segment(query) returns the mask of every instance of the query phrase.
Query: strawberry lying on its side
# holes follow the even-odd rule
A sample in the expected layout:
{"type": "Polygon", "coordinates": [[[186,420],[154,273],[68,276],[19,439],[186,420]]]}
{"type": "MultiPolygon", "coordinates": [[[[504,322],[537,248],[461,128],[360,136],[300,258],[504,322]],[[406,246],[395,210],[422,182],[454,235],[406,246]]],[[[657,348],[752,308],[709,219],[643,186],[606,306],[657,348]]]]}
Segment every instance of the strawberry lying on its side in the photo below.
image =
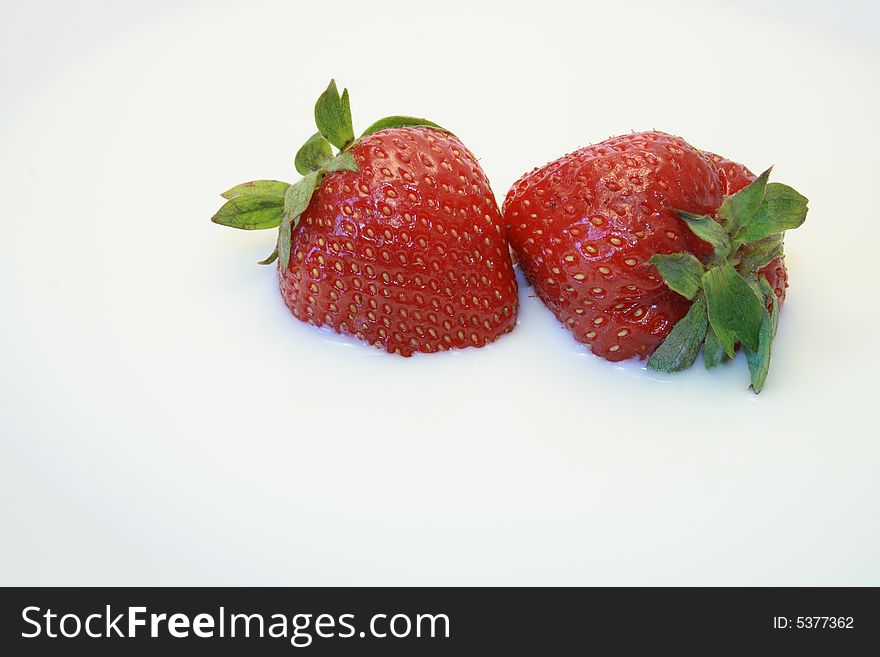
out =
{"type": "Polygon", "coordinates": [[[357,140],[353,133],[347,89],[340,96],[333,80],[314,106],[318,130],[295,155],[296,170],[305,177],[293,185],[272,180],[244,183],[223,194],[228,201],[213,218],[213,222],[242,229],[280,228],[276,248],[264,264],[279,260],[280,284],[285,302],[296,317],[318,326],[325,325],[399,355],[485,345],[513,329],[518,309],[517,288],[498,207],[486,177],[476,159],[452,133],[427,120],[397,115],[373,123],[357,140]],[[331,145],[339,149],[335,157],[331,145]]]}
{"type": "Polygon", "coordinates": [[[509,191],[502,212],[523,271],[542,299],[580,342],[590,345],[594,354],[610,360],[650,357],[648,366],[665,372],[690,368],[702,348],[705,363],[710,368],[733,356],[737,343],[744,347],[756,393],[761,390],[769,367],[770,348],[787,282],[782,249],[783,231],[799,226],[805,220],[807,200],[788,186],[767,182],[769,170],[756,179],[744,166],[696,149],[680,138],[654,131],[621,136],[574,152],[523,176],[509,191]]]}

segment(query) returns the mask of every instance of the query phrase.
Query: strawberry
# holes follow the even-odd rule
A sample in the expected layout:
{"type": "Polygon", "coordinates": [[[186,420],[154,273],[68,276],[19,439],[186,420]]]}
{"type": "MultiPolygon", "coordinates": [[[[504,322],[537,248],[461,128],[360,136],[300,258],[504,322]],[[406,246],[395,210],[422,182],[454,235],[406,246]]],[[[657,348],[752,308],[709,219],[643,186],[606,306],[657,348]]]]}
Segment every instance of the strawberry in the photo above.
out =
{"type": "Polygon", "coordinates": [[[454,134],[425,119],[395,116],[375,122],[358,139],[354,138],[347,89],[340,96],[333,80],[314,107],[318,130],[298,152],[294,163],[304,178],[292,185],[277,181],[256,181],[238,185],[222,195],[229,200],[212,219],[217,223],[242,229],[280,228],[276,248],[264,264],[278,260],[282,296],[296,318],[354,336],[389,352],[405,356],[487,344],[514,328],[518,308],[517,287],[499,210],[486,177],[475,157],[454,134]]]}
{"type": "Polygon", "coordinates": [[[712,367],[732,356],[741,343],[750,366],[753,390],[760,392],[766,377],[779,305],[784,298],[787,276],[782,256],[783,232],[804,222],[808,201],[789,186],[767,182],[769,170],[757,178],[741,165],[698,150],[679,138],[655,131],[620,136],[577,151],[524,175],[508,192],[502,212],[512,246],[525,275],[546,305],[594,354],[612,361],[649,357],[648,366],[665,372],[690,368],[702,348],[705,365],[712,367]]]}

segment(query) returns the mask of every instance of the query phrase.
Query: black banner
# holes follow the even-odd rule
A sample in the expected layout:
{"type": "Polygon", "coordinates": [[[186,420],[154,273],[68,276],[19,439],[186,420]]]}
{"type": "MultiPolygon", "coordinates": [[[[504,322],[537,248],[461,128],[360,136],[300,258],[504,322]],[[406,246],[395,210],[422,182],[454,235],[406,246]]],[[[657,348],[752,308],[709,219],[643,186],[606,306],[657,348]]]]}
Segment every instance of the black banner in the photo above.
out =
{"type": "Polygon", "coordinates": [[[320,655],[372,655],[531,654],[575,654],[599,648],[619,655],[646,649],[673,649],[676,654],[714,654],[736,650],[751,654],[772,650],[789,653],[863,654],[880,646],[880,592],[870,588],[350,588],[0,588],[0,653],[7,655],[67,655],[72,649],[91,655],[277,655],[302,653],[320,655]]]}

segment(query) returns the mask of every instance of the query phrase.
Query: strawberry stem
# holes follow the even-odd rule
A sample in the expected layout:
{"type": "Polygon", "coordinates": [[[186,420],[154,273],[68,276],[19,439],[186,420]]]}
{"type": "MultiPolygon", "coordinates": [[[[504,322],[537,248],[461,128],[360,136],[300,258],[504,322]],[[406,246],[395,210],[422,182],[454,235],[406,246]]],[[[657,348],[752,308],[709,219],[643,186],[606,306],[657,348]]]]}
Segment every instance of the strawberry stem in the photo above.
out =
{"type": "Polygon", "coordinates": [[[807,199],[787,185],[767,182],[772,168],[768,168],[752,183],[724,200],[714,218],[677,210],[679,216],[695,235],[712,245],[714,253],[702,263],[688,253],[655,256],[652,261],[671,290],[695,300],[693,305],[705,303],[707,321],[705,326],[690,313],[679,321],[648,362],[649,367],[662,371],[678,371],[690,366],[696,358],[696,352],[691,356],[691,347],[697,338],[702,345],[705,367],[713,367],[734,356],[736,344],[742,344],[749,366],[753,391],[758,394],[763,388],[769,369],[772,342],[778,321],[778,300],[768,281],[759,273],[760,269],[783,254],[784,231],[802,226],[807,214],[807,199]],[[687,353],[687,359],[669,356],[687,353]]]}
{"type": "Polygon", "coordinates": [[[236,186],[223,194],[228,201],[211,219],[216,223],[235,228],[247,230],[279,228],[276,247],[260,264],[271,264],[277,260],[282,269],[288,268],[292,235],[314,192],[326,175],[338,171],[358,171],[358,166],[349,149],[360,139],[384,129],[417,126],[449,132],[437,124],[426,119],[404,116],[390,116],[373,123],[359,138],[355,138],[352,122],[348,89],[339,94],[335,80],[331,80],[316,102],[314,110],[315,123],[318,131],[310,136],[297,152],[294,165],[303,178],[293,184],[269,180],[253,181],[236,186]]]}

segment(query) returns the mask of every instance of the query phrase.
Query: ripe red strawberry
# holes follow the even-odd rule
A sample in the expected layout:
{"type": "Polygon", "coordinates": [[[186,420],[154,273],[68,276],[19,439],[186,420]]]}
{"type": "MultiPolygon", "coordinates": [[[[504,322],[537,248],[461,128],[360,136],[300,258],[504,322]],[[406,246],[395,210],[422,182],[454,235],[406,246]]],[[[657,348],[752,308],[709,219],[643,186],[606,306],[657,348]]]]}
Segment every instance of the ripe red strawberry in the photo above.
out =
{"type": "Polygon", "coordinates": [[[293,315],[317,326],[325,325],[399,355],[485,345],[514,328],[518,307],[517,288],[500,213],[486,177],[476,159],[457,137],[428,120],[388,116],[354,139],[346,89],[340,97],[333,81],[316,104],[316,120],[319,130],[296,155],[297,169],[306,177],[294,185],[272,181],[246,182],[223,195],[230,200],[214,218],[215,222],[246,229],[280,227],[278,245],[269,263],[278,255],[281,292],[293,315]],[[334,158],[330,143],[341,150],[334,158]]]}
{"type": "Polygon", "coordinates": [[[524,175],[509,191],[502,210],[512,244],[525,275],[550,310],[595,354],[613,361],[653,355],[648,366],[670,371],[689,368],[705,342],[704,359],[709,367],[717,364],[741,342],[754,357],[753,388],[760,391],[769,361],[769,344],[775,330],[777,299],[766,297],[766,323],[761,316],[766,285],[782,301],[787,279],[782,257],[782,232],[803,222],[807,201],[788,186],[767,182],[768,171],[757,179],[743,166],[697,150],[682,139],[656,131],[621,136],[577,151],[524,175]]]}

